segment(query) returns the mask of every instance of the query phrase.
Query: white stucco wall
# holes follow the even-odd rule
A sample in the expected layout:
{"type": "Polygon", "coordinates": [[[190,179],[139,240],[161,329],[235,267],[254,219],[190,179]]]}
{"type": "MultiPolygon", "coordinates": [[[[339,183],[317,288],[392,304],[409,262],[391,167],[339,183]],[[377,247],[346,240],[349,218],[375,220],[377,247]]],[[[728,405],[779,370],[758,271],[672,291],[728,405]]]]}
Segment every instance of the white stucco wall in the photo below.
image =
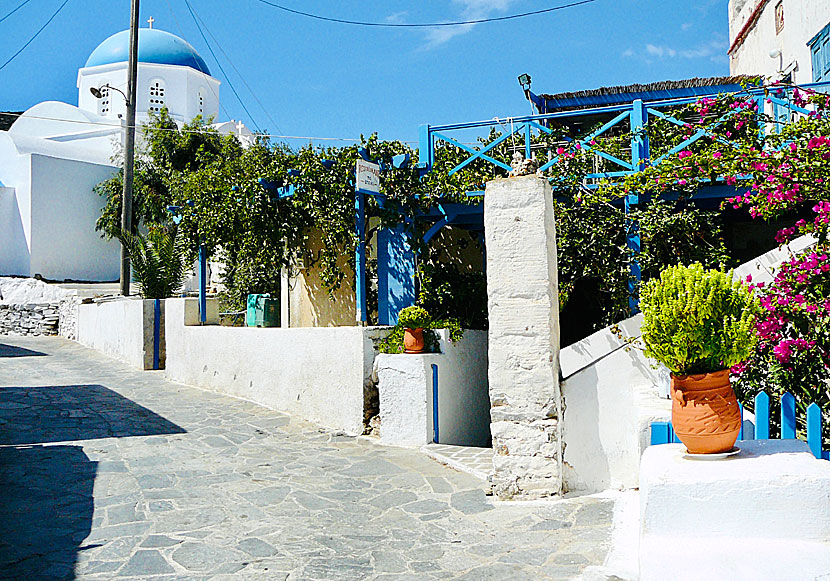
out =
{"type": "Polygon", "coordinates": [[[56,280],[113,281],[119,278],[119,243],[114,240],[103,240],[95,229],[95,223],[106,201],[92,190],[96,185],[112,176],[114,169],[108,166],[32,154],[31,159],[31,216],[30,275],[41,274],[45,279],[56,280]]]}
{"type": "Polygon", "coordinates": [[[449,342],[447,330],[439,331],[441,353],[429,354],[379,354],[375,361],[375,372],[377,377],[380,406],[380,438],[383,443],[402,446],[419,446],[433,441],[433,379],[432,364],[438,364],[438,388],[439,444],[485,447],[489,444],[490,406],[487,379],[487,331],[465,330],[463,339],[456,343],[449,342]]]}
{"type": "Polygon", "coordinates": [[[0,273],[7,274],[21,274],[29,271],[29,251],[23,226],[23,222],[14,187],[0,187],[0,242],[0,273]]]}
{"type": "MultiPolygon", "coordinates": [[[[632,488],[638,486],[639,457],[650,441],[650,426],[653,421],[669,420],[671,411],[670,399],[666,399],[668,376],[653,368],[654,362],[647,359],[639,348],[629,348],[611,329],[604,329],[561,350],[563,380],[562,389],[565,411],[563,418],[564,462],[565,488],[572,492],[592,493],[608,489],[632,488]]],[[[639,337],[642,314],[618,324],[624,336],[639,337]]]]}
{"type": "Polygon", "coordinates": [[[783,1],[784,13],[784,26],[780,33],[776,33],[775,10],[778,0],[730,0],[728,9],[730,46],[734,43],[736,37],[748,21],[759,4],[764,4],[757,21],[750,29],[744,41],[735,48],[730,56],[730,70],[732,74],[761,74],[767,76],[775,76],[779,70],[787,70],[798,65],[793,74],[793,80],[800,84],[812,82],[812,61],[807,42],[830,22],[830,2],[823,0],[787,0],[783,1]],[[780,58],[770,58],[770,52],[776,49],[783,51],[780,58]]]}
{"type": "Polygon", "coordinates": [[[798,580],[825,579],[830,566],[830,461],[814,459],[804,442],[793,440],[738,441],[741,453],[723,461],[685,459],[683,444],[652,446],[643,454],[640,482],[640,581],[717,579],[798,580]]]}
{"type": "Polygon", "coordinates": [[[77,342],[140,369],[153,369],[153,345],[154,301],[137,299],[116,299],[105,301],[80,304],[78,308],[77,321],[77,342]]]}
{"type": "Polygon", "coordinates": [[[195,299],[167,299],[166,304],[166,374],[172,380],[243,398],[354,435],[363,433],[364,384],[370,381],[375,352],[373,341],[389,331],[381,328],[346,327],[310,328],[259,328],[185,325],[185,302],[195,303],[195,299]]]}

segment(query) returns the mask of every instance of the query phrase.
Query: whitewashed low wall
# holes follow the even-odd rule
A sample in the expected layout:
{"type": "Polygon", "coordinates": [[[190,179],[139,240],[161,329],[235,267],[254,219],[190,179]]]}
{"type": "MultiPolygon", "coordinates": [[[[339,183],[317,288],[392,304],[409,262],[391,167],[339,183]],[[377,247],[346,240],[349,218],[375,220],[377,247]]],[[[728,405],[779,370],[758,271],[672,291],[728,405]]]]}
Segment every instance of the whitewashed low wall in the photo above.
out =
{"type": "Polygon", "coordinates": [[[490,405],[487,378],[487,331],[465,330],[463,338],[454,344],[450,341],[446,330],[439,331],[441,353],[429,354],[379,354],[375,363],[380,405],[380,438],[383,443],[402,446],[419,446],[433,441],[433,364],[438,365],[438,411],[439,443],[445,444],[484,447],[490,444],[490,405]]]}
{"type": "Polygon", "coordinates": [[[738,442],[741,453],[725,460],[699,460],[685,458],[683,444],[652,445],[643,455],[640,482],[640,581],[721,579],[772,581],[827,579],[830,563],[830,461],[815,459],[805,443],[797,440],[755,440],[738,442]]]}
{"type": "Polygon", "coordinates": [[[140,369],[152,369],[154,356],[154,301],[137,299],[117,299],[104,301],[79,304],[77,312],[77,341],[82,344],[140,369]]]}
{"type": "MultiPolygon", "coordinates": [[[[653,421],[668,420],[671,414],[671,402],[667,397],[669,376],[653,368],[654,363],[646,358],[639,349],[629,347],[610,329],[604,329],[561,351],[562,389],[565,408],[563,423],[565,486],[568,491],[586,493],[637,487],[640,457],[650,442],[650,426],[653,421]]],[[[639,336],[643,317],[639,315],[620,323],[619,327],[626,336],[639,336]]]]}
{"type": "MultiPolygon", "coordinates": [[[[198,313],[196,299],[167,299],[166,304],[166,374],[175,381],[246,399],[354,435],[363,433],[364,403],[364,386],[370,382],[375,354],[374,342],[389,331],[383,328],[345,327],[295,328],[261,328],[185,325],[185,318],[192,324],[194,312],[198,313]]],[[[209,307],[208,320],[213,320],[209,307]]]]}

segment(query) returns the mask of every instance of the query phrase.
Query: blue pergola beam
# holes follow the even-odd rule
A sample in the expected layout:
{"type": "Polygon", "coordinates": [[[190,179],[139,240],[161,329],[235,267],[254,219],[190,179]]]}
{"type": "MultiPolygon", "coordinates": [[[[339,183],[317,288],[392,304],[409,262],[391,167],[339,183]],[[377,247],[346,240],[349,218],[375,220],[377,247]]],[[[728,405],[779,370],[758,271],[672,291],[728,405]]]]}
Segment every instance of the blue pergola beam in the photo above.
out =
{"type": "Polygon", "coordinates": [[[433,136],[443,140],[473,155],[469,158],[451,170],[447,175],[452,175],[476,159],[480,158],[488,161],[509,171],[512,167],[484,154],[489,151],[508,138],[514,133],[506,133],[481,150],[476,150],[472,148],[438,132],[434,132],[433,136]]]}
{"type": "MultiPolygon", "coordinates": [[[[602,134],[622,121],[630,115],[630,110],[626,110],[619,114],[611,120],[584,138],[579,140],[580,146],[585,146],[596,137],[602,134]]],[[[539,168],[539,171],[545,171],[557,163],[561,156],[557,155],[545,164],[539,168]]],[[[612,159],[610,160],[621,163],[625,166],[625,162],[616,159],[609,155],[612,159]]]]}

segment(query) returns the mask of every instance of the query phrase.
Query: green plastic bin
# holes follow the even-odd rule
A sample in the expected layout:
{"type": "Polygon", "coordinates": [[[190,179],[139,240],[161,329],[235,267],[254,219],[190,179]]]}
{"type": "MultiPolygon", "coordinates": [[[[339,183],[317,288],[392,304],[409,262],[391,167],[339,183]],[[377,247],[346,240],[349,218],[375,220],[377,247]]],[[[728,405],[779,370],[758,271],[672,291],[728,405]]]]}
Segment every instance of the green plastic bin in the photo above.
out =
{"type": "Polygon", "coordinates": [[[276,327],[280,326],[280,310],[279,299],[275,298],[271,298],[269,294],[249,294],[247,299],[246,326],[251,327],[276,327]]]}

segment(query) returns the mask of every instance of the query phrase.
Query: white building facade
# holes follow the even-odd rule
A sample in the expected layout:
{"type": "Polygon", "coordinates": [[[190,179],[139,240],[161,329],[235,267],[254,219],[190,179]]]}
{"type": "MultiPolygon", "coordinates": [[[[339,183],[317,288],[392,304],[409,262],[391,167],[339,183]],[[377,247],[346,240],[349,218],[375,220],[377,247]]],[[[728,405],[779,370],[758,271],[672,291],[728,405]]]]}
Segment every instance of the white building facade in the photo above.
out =
{"type": "MultiPolygon", "coordinates": [[[[104,40],[92,53],[78,73],[78,106],[53,101],[36,104],[22,114],[7,131],[0,131],[0,276],[41,276],[48,280],[109,281],[119,278],[119,243],[102,239],[94,226],[106,201],[93,191],[94,186],[118,172],[117,154],[121,151],[125,131],[126,99],[119,91],[127,92],[128,31],[122,31],[104,40]],[[97,98],[90,89],[101,91],[97,98]]],[[[150,114],[166,107],[171,117],[181,124],[201,114],[205,119],[218,116],[220,81],[212,77],[205,63],[192,46],[179,37],[158,29],[143,28],[139,32],[139,60],[136,104],[138,125],[148,120],[150,114]]],[[[220,132],[237,134],[245,143],[252,135],[244,126],[231,121],[214,125],[220,132]]]]}
{"type": "Polygon", "coordinates": [[[730,0],[728,6],[730,47],[728,52],[730,59],[730,71],[732,75],[757,74],[776,80],[783,79],[799,84],[830,80],[830,44],[828,38],[830,31],[830,0],[730,0]]]}

